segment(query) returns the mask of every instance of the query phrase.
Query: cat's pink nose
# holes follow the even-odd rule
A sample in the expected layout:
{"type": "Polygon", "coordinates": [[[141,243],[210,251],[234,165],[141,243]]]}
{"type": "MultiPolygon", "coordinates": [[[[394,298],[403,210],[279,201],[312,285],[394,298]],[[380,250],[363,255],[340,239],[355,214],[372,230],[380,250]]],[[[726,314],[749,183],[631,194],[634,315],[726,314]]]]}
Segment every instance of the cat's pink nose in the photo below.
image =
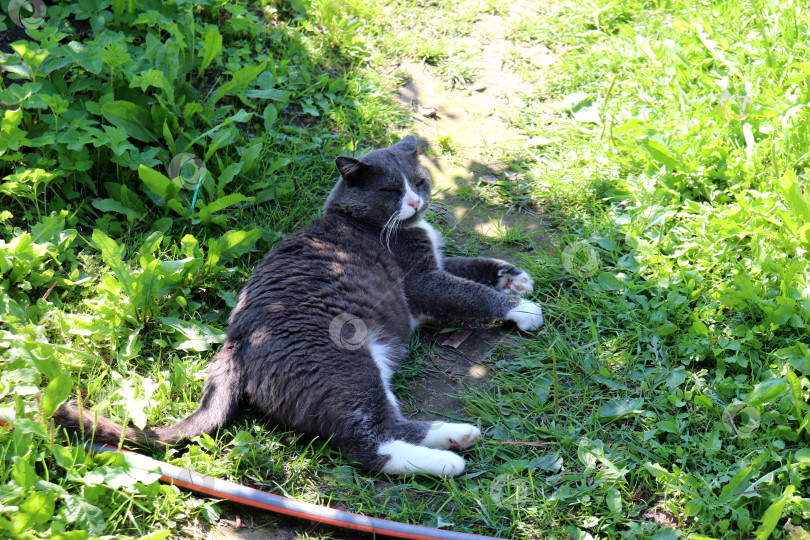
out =
{"type": "Polygon", "coordinates": [[[418,210],[419,204],[419,200],[412,200],[407,202],[407,204],[413,208],[414,210],[418,210]]]}

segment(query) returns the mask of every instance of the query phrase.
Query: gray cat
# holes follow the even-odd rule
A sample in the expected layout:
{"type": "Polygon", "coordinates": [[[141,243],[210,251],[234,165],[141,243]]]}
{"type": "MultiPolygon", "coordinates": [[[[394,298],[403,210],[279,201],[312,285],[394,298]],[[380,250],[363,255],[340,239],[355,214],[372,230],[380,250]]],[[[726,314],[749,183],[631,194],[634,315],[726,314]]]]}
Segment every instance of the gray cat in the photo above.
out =
{"type": "MultiPolygon", "coordinates": [[[[226,343],[211,363],[199,409],[169,428],[126,429],[105,418],[96,417],[94,441],[117,445],[123,436],[130,441],[154,447],[212,431],[232,419],[244,404],[260,409],[274,421],[301,432],[330,438],[347,459],[372,470],[395,474],[422,472],[438,475],[456,475],[464,471],[465,460],[450,450],[470,447],[481,434],[474,425],[404,419],[388,383],[399,362],[405,357],[410,333],[425,319],[474,321],[511,320],[522,330],[535,330],[544,323],[540,306],[509,293],[531,293],[534,282],[525,272],[503,261],[479,258],[444,258],[440,234],[422,218],[428,206],[432,183],[429,173],[418,164],[417,138],[409,136],[389,148],[372,151],[359,158],[340,156],[335,161],[341,177],[326,200],[324,216],[280,243],[264,258],[240,293],[230,317],[226,343]]],[[[85,410],[81,421],[78,409],[65,405],[55,413],[55,422],[72,434],[93,431],[93,414],[85,410]]]]}

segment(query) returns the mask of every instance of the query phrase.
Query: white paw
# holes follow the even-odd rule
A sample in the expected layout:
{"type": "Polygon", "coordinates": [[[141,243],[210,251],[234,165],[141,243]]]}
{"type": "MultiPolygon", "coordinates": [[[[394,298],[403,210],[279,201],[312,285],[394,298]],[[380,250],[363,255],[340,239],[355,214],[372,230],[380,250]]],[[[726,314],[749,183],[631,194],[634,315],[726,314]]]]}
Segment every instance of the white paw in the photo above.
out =
{"type": "Polygon", "coordinates": [[[421,444],[430,448],[453,449],[464,449],[472,446],[481,435],[480,430],[475,426],[468,424],[447,423],[441,422],[434,422],[421,444]]]}
{"type": "Polygon", "coordinates": [[[525,271],[521,271],[518,275],[502,274],[497,283],[497,289],[507,293],[515,293],[522,296],[532,292],[534,281],[525,271]]]}
{"type": "Polygon", "coordinates": [[[402,474],[423,473],[441,476],[456,476],[464,471],[466,463],[464,459],[452,452],[424,447],[396,440],[384,444],[379,447],[378,453],[382,455],[388,455],[389,459],[383,468],[383,472],[390,474],[402,474]]]}
{"type": "Polygon", "coordinates": [[[517,324],[518,328],[525,331],[533,331],[540,327],[544,322],[542,310],[538,304],[525,300],[521,300],[517,306],[507,313],[505,319],[513,321],[517,324]]]}

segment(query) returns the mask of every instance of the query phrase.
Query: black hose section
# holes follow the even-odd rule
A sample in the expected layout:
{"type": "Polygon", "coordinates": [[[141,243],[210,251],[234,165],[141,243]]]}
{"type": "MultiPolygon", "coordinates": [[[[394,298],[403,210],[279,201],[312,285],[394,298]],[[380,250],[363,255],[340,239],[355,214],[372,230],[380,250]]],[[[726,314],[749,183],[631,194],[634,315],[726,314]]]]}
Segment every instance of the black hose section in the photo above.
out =
{"type": "MultiPolygon", "coordinates": [[[[281,514],[346,529],[356,530],[389,537],[417,540],[504,540],[504,539],[408,524],[365,516],[275,495],[227,481],[207,476],[127,450],[123,450],[135,464],[147,470],[160,470],[163,481],[201,493],[281,514]]],[[[93,453],[120,452],[119,448],[93,443],[86,443],[85,447],[93,453]]]]}

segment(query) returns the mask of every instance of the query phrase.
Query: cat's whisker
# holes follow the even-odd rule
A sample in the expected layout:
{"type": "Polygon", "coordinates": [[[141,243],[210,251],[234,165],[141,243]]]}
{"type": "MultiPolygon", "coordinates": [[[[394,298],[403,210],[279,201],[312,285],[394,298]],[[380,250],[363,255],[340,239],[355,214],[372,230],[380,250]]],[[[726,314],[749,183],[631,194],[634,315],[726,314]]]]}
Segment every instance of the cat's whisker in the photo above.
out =
{"type": "Polygon", "coordinates": [[[390,253],[390,241],[392,234],[396,237],[396,231],[397,231],[402,220],[399,216],[401,214],[398,212],[391,217],[395,217],[394,222],[390,226],[386,238],[386,245],[390,253]]]}
{"type": "Polygon", "coordinates": [[[389,218],[387,222],[384,225],[380,233],[380,242],[385,245],[390,253],[390,243],[391,229],[397,224],[398,216],[398,212],[394,212],[389,218]],[[385,242],[383,242],[383,236],[385,233],[385,242]],[[392,220],[394,222],[392,225],[392,220]],[[385,230],[388,229],[388,232],[385,230]]]}

